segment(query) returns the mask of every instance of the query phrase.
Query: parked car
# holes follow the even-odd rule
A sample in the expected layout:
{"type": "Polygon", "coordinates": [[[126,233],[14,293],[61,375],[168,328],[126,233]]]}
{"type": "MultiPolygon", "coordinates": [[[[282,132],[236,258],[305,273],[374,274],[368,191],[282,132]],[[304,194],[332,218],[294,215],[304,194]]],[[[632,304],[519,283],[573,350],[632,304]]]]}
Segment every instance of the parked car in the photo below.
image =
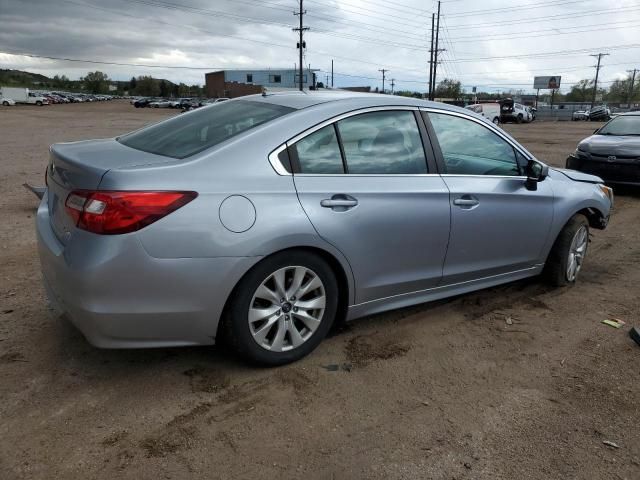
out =
{"type": "Polygon", "coordinates": [[[575,121],[581,121],[588,120],[589,118],[589,110],[577,110],[572,113],[572,120],[575,121]]]}
{"type": "Polygon", "coordinates": [[[537,108],[529,106],[525,109],[529,112],[531,119],[530,121],[534,121],[536,118],[537,108]]]}
{"type": "Polygon", "coordinates": [[[589,121],[607,121],[611,119],[611,113],[609,109],[605,106],[596,106],[589,110],[588,117],[589,121]]]}
{"type": "Polygon", "coordinates": [[[48,190],[37,211],[38,248],[46,287],[53,304],[67,315],[93,345],[110,348],[128,348],[210,344],[224,340],[249,360],[271,365],[293,362],[314,350],[338,317],[349,319],[469,292],[543,273],[556,285],[574,284],[586,258],[590,228],[603,229],[607,224],[614,194],[597,176],[547,167],[501,129],[463,108],[404,97],[346,92],[315,92],[248,96],[211,105],[115,138],[52,145],[47,173],[48,190]]]}
{"type": "Polygon", "coordinates": [[[497,125],[500,123],[500,103],[479,103],[466,106],[465,108],[479,114],[483,116],[493,123],[497,125]]]}
{"type": "Polygon", "coordinates": [[[567,168],[601,176],[607,183],[640,185],[640,112],[630,112],[618,115],[603,126],[595,131],[593,135],[581,141],[574,152],[570,154],[566,161],[567,168]]]}
{"type": "Polygon", "coordinates": [[[137,108],[141,108],[146,107],[155,99],[149,98],[137,98],[133,103],[133,105],[137,108]]]}
{"type": "Polygon", "coordinates": [[[12,99],[8,98],[0,97],[0,103],[4,106],[15,106],[16,104],[16,102],[12,99]]]}
{"type": "Polygon", "coordinates": [[[510,98],[500,100],[501,115],[500,120],[501,123],[514,122],[518,123],[529,122],[532,120],[532,115],[522,104],[515,102],[510,98]]]}
{"type": "Polygon", "coordinates": [[[165,99],[160,99],[149,103],[148,106],[154,108],[171,108],[173,103],[171,100],[165,99]]]}

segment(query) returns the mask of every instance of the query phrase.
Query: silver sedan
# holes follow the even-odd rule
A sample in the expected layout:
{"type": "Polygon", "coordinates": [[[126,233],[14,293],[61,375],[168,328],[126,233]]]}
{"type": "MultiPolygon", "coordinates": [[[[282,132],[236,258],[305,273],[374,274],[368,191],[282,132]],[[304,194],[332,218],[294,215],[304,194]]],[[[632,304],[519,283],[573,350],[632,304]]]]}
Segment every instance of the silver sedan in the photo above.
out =
{"type": "Polygon", "coordinates": [[[205,107],[116,138],[52,145],[47,173],[48,189],[37,212],[37,232],[42,271],[51,302],[81,330],[90,343],[105,348],[156,347],[212,344],[223,339],[251,361],[274,365],[294,361],[313,351],[337,319],[345,320],[455,295],[544,273],[556,286],[575,283],[588,249],[589,229],[605,229],[613,200],[612,192],[597,176],[547,167],[502,130],[472,112],[447,105],[393,96],[317,92],[249,96],[205,107]]]}

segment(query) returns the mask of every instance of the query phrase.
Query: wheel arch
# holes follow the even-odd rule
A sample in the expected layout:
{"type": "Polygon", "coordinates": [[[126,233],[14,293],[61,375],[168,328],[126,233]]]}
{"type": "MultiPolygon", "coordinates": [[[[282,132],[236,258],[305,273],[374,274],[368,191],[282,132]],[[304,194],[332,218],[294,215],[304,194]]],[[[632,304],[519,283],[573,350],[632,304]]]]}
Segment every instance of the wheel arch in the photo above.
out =
{"type": "Polygon", "coordinates": [[[263,262],[274,255],[286,252],[300,251],[312,253],[323,259],[329,266],[333,272],[336,278],[339,295],[338,296],[338,307],[334,322],[334,326],[342,324],[346,320],[348,308],[354,295],[354,288],[353,279],[349,264],[345,265],[346,259],[341,261],[336,254],[328,250],[315,246],[306,245],[284,248],[266,255],[248,269],[237,281],[229,293],[225,301],[218,323],[216,334],[216,338],[221,338],[220,332],[224,324],[228,317],[228,312],[232,301],[242,280],[254,269],[263,262]]]}
{"type": "Polygon", "coordinates": [[[582,214],[587,218],[590,227],[601,230],[605,228],[607,224],[607,218],[598,208],[594,207],[586,207],[576,212],[569,218],[565,224],[572,218],[577,214],[582,214]]]}

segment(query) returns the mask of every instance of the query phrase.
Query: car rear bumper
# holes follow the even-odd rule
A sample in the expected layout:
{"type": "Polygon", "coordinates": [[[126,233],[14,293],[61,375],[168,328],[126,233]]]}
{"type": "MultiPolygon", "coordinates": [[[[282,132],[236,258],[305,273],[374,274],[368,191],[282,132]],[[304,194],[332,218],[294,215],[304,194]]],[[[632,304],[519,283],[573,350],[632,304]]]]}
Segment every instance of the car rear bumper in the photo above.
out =
{"type": "Polygon", "coordinates": [[[566,168],[600,176],[606,183],[632,185],[640,185],[640,162],[636,161],[621,161],[613,162],[590,159],[591,158],[580,158],[574,155],[570,155],[566,161],[566,168]]]}
{"type": "Polygon", "coordinates": [[[128,348],[161,347],[213,344],[224,305],[235,284],[260,257],[240,257],[158,259],[150,256],[144,249],[135,234],[105,236],[92,234],[81,230],[72,231],[72,238],[64,245],[59,241],[51,227],[46,194],[38,209],[36,220],[38,249],[45,287],[54,310],[66,315],[93,345],[103,348],[128,348]]]}

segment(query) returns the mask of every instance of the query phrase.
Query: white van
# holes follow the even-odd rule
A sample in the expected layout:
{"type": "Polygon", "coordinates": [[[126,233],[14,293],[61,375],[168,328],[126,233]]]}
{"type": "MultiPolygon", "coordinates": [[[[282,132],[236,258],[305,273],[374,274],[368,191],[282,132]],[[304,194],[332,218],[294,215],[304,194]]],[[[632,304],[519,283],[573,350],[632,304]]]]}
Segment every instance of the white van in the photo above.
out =
{"type": "Polygon", "coordinates": [[[470,110],[483,116],[488,119],[496,125],[500,123],[500,105],[497,103],[480,103],[476,104],[469,105],[465,108],[470,110]]]}
{"type": "Polygon", "coordinates": [[[49,101],[45,98],[32,92],[30,92],[28,88],[22,88],[2,87],[0,90],[0,97],[13,99],[17,103],[33,104],[38,106],[47,105],[49,104],[49,101]]]}

